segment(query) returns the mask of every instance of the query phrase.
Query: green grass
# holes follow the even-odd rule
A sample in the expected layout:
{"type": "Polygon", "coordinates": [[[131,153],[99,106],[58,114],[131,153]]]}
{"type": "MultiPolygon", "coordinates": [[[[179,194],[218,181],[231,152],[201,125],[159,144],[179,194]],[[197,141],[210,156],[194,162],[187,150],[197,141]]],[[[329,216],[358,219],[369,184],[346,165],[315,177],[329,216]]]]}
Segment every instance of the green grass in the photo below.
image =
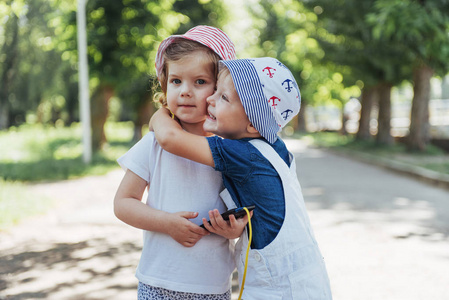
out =
{"type": "Polygon", "coordinates": [[[25,218],[31,216],[39,214],[44,212],[53,205],[53,200],[43,197],[34,195],[30,192],[25,184],[18,182],[9,182],[0,180],[0,231],[5,230],[18,223],[25,218]]]}
{"type": "Polygon", "coordinates": [[[305,139],[317,146],[327,148],[333,149],[337,151],[352,151],[371,155],[377,157],[392,159],[442,173],[449,174],[449,154],[445,153],[442,149],[430,144],[425,152],[409,152],[404,144],[396,143],[390,146],[378,145],[373,141],[356,141],[352,135],[343,136],[335,132],[319,132],[299,136],[297,137],[305,139]]]}
{"type": "Polygon", "coordinates": [[[64,128],[45,127],[35,125],[31,126],[27,125],[10,129],[9,131],[0,133],[0,144],[5,146],[0,147],[0,178],[6,181],[37,182],[42,181],[51,181],[75,178],[88,175],[99,175],[104,174],[117,166],[116,159],[128,150],[131,145],[130,141],[132,137],[132,125],[128,123],[107,123],[106,128],[106,133],[108,137],[108,143],[102,151],[93,155],[91,164],[87,165],[83,163],[82,153],[81,130],[79,124],[64,128]]]}
{"type": "Polygon", "coordinates": [[[133,127],[131,123],[107,123],[105,129],[108,140],[107,144],[102,151],[93,155],[92,163],[88,165],[84,164],[82,157],[81,129],[79,124],[75,124],[70,127],[59,128],[36,125],[24,125],[17,128],[11,128],[7,131],[0,132],[0,231],[18,222],[23,218],[46,211],[53,204],[52,199],[37,197],[30,192],[27,186],[27,182],[57,181],[91,175],[100,175],[105,174],[118,166],[116,159],[128,150],[132,144],[133,127]]]}

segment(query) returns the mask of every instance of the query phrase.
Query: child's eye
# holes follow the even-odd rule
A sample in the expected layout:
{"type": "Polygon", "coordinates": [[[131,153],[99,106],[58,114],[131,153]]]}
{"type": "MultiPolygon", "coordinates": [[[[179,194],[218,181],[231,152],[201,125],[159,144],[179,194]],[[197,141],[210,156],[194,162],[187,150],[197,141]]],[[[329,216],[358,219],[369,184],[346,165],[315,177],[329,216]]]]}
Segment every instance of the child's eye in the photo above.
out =
{"type": "Polygon", "coordinates": [[[201,85],[206,83],[206,81],[202,79],[198,79],[197,81],[198,82],[196,83],[201,85]]]}
{"type": "Polygon", "coordinates": [[[227,102],[228,102],[228,99],[226,95],[221,95],[221,99],[227,102]]]}
{"type": "Polygon", "coordinates": [[[173,78],[172,83],[176,84],[180,84],[181,82],[182,81],[178,79],[174,79],[173,78]]]}

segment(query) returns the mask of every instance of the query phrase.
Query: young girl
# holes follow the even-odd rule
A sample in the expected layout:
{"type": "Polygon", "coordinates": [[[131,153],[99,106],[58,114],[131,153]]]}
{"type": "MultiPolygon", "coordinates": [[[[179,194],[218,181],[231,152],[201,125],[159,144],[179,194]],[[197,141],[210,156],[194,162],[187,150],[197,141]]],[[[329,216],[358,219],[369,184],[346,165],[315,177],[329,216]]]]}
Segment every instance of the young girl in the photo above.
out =
{"type": "MultiPolygon", "coordinates": [[[[117,161],[127,171],[116,193],[114,204],[114,212],[119,219],[132,226],[144,230],[144,239],[142,253],[136,273],[139,282],[137,299],[230,299],[230,278],[235,266],[233,262],[233,243],[227,239],[209,232],[200,227],[201,219],[207,216],[209,210],[217,208],[222,212],[226,209],[218,194],[223,190],[221,174],[205,166],[165,152],[156,141],[152,132],[146,135],[123,156],[117,161]],[[148,198],[146,204],[141,202],[143,192],[148,186],[148,198]]],[[[199,25],[180,36],[172,36],[163,41],[159,47],[156,59],[156,69],[163,93],[161,101],[176,116],[182,129],[192,134],[206,136],[203,126],[206,116],[206,98],[212,94],[215,88],[218,60],[235,58],[234,47],[227,35],[217,28],[199,25]]],[[[233,222],[242,231],[245,225],[245,219],[233,222]]]]}
{"type": "MultiPolygon", "coordinates": [[[[164,149],[174,154],[182,156],[212,167],[222,172],[224,184],[238,207],[256,205],[252,219],[253,237],[247,263],[245,250],[248,243],[246,231],[236,246],[236,261],[241,283],[245,263],[247,267],[247,275],[242,300],[275,299],[328,300],[332,298],[325,265],[310,225],[300,187],[296,175],[294,158],[277,134],[300,110],[300,93],[294,77],[282,63],[272,58],[257,58],[220,61],[221,70],[218,76],[217,90],[208,100],[208,116],[203,129],[224,137],[198,137],[185,132],[161,109],[153,118],[152,123],[157,140],[164,149]]],[[[221,234],[226,231],[227,225],[217,210],[211,219],[212,227],[203,219],[204,226],[211,232],[221,234]]]]}

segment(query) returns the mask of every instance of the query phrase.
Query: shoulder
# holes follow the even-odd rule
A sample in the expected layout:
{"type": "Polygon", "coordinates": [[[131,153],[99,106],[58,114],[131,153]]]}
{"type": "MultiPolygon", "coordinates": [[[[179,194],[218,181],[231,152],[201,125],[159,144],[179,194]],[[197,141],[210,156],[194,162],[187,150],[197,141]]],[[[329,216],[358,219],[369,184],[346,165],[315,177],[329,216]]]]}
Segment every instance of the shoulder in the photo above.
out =
{"type": "Polygon", "coordinates": [[[281,138],[278,138],[274,144],[272,144],[272,146],[275,150],[277,152],[282,156],[287,153],[288,153],[288,150],[285,143],[284,142],[281,138]]]}
{"type": "Polygon", "coordinates": [[[237,140],[229,139],[224,139],[217,136],[209,137],[207,139],[212,152],[216,151],[220,153],[225,156],[235,156],[244,158],[245,157],[250,156],[256,152],[257,152],[255,148],[249,143],[249,139],[235,139],[237,140]]]}
{"type": "Polygon", "coordinates": [[[136,155],[151,155],[160,148],[154,135],[154,132],[150,132],[146,134],[128,151],[136,155]]]}
{"type": "Polygon", "coordinates": [[[277,152],[282,159],[288,164],[286,165],[290,165],[290,159],[289,152],[284,142],[281,138],[278,137],[278,138],[274,144],[272,144],[273,149],[277,152]]]}
{"type": "Polygon", "coordinates": [[[153,165],[151,158],[157,149],[156,140],[153,132],[147,134],[134,145],[123,155],[117,160],[119,164],[123,169],[127,169],[133,172],[146,181],[150,183],[150,175],[152,170],[151,166],[153,165]]]}
{"type": "Polygon", "coordinates": [[[263,156],[249,143],[249,139],[238,139],[240,140],[223,139],[219,137],[209,137],[208,140],[210,148],[215,164],[215,170],[223,172],[223,173],[233,177],[237,176],[245,178],[253,169],[254,164],[263,159],[263,156]]]}
{"type": "Polygon", "coordinates": [[[157,143],[155,136],[153,131],[150,131],[142,137],[142,138],[139,142],[146,144],[153,144],[157,143]]]}

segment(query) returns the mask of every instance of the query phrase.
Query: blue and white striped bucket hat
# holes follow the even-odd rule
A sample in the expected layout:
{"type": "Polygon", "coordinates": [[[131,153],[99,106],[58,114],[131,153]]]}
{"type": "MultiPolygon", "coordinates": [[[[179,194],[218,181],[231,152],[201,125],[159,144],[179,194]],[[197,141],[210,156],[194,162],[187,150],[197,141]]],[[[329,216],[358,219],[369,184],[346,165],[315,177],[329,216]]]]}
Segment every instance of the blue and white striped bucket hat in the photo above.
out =
{"type": "Polygon", "coordinates": [[[220,65],[225,66],[229,69],[234,85],[242,103],[247,116],[252,124],[267,141],[272,144],[277,140],[277,134],[293,117],[299,113],[301,98],[299,89],[295,79],[290,71],[286,66],[276,59],[268,57],[260,58],[225,60],[220,61],[220,65]]]}

